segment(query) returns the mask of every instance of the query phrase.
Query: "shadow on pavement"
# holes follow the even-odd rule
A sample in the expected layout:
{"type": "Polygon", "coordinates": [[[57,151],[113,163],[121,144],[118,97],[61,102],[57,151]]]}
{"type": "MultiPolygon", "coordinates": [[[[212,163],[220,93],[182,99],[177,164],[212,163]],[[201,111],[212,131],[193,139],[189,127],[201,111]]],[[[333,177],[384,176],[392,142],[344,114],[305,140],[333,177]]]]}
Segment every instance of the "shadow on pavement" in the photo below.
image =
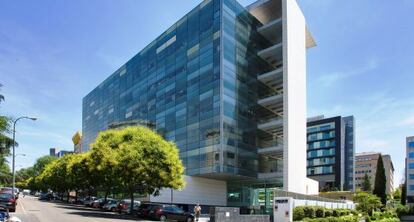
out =
{"type": "Polygon", "coordinates": [[[83,205],[71,204],[69,204],[64,202],[56,201],[52,202],[53,203],[59,208],[67,209],[72,210],[76,210],[71,212],[67,212],[67,214],[77,215],[87,217],[104,218],[111,219],[126,220],[145,221],[149,221],[147,220],[141,219],[136,216],[132,215],[118,214],[110,212],[106,212],[99,209],[87,207],[83,205]]]}
{"type": "MultiPolygon", "coordinates": [[[[92,211],[98,212],[99,210],[100,209],[89,208],[81,206],[72,205],[58,204],[56,205],[59,205],[55,207],[66,209],[73,210],[78,210],[87,211],[94,212],[92,211]]],[[[104,213],[106,212],[101,212],[104,213]]]]}
{"type": "Polygon", "coordinates": [[[98,211],[92,212],[86,212],[79,211],[75,212],[68,212],[68,214],[78,215],[81,216],[88,217],[103,218],[112,219],[123,220],[127,220],[144,221],[149,221],[147,220],[141,219],[135,216],[136,217],[129,215],[123,215],[107,213],[98,211]]]}

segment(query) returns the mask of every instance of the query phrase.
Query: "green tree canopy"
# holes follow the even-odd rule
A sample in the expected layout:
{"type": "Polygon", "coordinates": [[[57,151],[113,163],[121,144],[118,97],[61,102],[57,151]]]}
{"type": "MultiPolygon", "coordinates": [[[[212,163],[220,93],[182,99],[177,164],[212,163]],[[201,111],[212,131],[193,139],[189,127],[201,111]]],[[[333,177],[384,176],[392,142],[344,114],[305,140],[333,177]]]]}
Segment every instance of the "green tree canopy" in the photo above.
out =
{"type": "Polygon", "coordinates": [[[375,179],[373,194],[377,195],[381,200],[382,204],[386,204],[387,199],[386,190],[386,180],[385,171],[383,163],[382,156],[380,155],[378,159],[376,174],[375,179]]]}
{"type": "Polygon", "coordinates": [[[369,192],[371,192],[372,188],[371,181],[370,183],[370,179],[367,173],[364,176],[362,185],[361,189],[364,191],[369,192]]]}
{"type": "Polygon", "coordinates": [[[380,209],[382,205],[380,200],[381,199],[376,196],[372,194],[365,192],[357,192],[354,196],[353,198],[354,202],[358,203],[356,207],[356,209],[362,212],[364,212],[370,215],[371,215],[374,210],[380,209]]]}
{"type": "Polygon", "coordinates": [[[56,157],[47,155],[48,156],[44,156],[37,159],[33,167],[34,174],[35,176],[39,176],[42,173],[46,166],[47,165],[57,159],[56,157]]]}
{"type": "MultiPolygon", "coordinates": [[[[10,154],[10,148],[12,147],[13,141],[7,134],[11,132],[10,125],[10,118],[6,116],[0,115],[0,168],[5,169],[3,165],[7,164],[6,157],[6,156],[10,154]]],[[[4,101],[4,96],[0,94],[0,103],[4,101]]],[[[0,90],[2,86],[2,84],[1,83],[0,86],[0,90]]]]}
{"type": "Polygon", "coordinates": [[[401,203],[402,205],[406,205],[406,199],[407,185],[406,181],[405,181],[401,188],[401,203]]]}
{"type": "MultiPolygon", "coordinates": [[[[133,196],[134,192],[147,195],[158,195],[160,190],[164,188],[182,189],[185,186],[183,176],[184,168],[178,154],[178,150],[174,144],[163,139],[160,135],[145,127],[129,127],[119,130],[108,130],[100,133],[96,141],[92,146],[92,153],[99,151],[111,156],[112,165],[114,165],[115,173],[123,186],[130,192],[131,202],[133,202],[133,196]]],[[[133,206],[131,203],[131,210],[133,206]]]]}

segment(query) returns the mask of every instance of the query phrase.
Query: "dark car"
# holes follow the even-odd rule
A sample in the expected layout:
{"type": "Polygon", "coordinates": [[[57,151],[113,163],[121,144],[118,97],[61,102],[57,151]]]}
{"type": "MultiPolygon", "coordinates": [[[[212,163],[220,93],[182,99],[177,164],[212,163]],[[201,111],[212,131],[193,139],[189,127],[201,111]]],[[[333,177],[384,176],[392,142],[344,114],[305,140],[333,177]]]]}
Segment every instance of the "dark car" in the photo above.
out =
{"type": "Polygon", "coordinates": [[[6,208],[11,212],[15,212],[16,210],[16,199],[14,198],[12,194],[8,193],[0,193],[0,207],[2,207],[6,208]]]}
{"type": "Polygon", "coordinates": [[[53,199],[53,195],[49,193],[41,193],[38,199],[41,200],[46,200],[48,201],[53,199]]]}
{"type": "Polygon", "coordinates": [[[137,215],[142,218],[148,218],[150,217],[150,213],[153,213],[155,208],[164,206],[162,204],[150,203],[142,203],[139,207],[137,211],[137,215]]]}
{"type": "Polygon", "coordinates": [[[183,210],[175,205],[161,205],[153,208],[149,213],[149,217],[161,221],[176,221],[193,222],[194,220],[194,215],[183,210]]]}
{"type": "MultiPolygon", "coordinates": [[[[132,212],[130,212],[131,200],[129,199],[124,199],[119,202],[117,207],[120,214],[124,213],[128,214],[132,212]]],[[[137,211],[140,205],[140,201],[138,201],[134,200],[133,211],[134,211],[133,213],[137,211]]]]}

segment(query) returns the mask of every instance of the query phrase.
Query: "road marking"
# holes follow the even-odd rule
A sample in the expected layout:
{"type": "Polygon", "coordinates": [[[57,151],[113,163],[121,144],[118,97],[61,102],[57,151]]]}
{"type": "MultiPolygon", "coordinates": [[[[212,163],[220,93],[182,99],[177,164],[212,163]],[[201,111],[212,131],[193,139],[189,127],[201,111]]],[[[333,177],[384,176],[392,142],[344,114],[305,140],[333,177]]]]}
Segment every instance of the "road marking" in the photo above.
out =
{"type": "Polygon", "coordinates": [[[22,200],[21,202],[19,198],[18,200],[19,204],[21,207],[23,211],[23,214],[27,214],[27,213],[22,202],[22,200]]]}

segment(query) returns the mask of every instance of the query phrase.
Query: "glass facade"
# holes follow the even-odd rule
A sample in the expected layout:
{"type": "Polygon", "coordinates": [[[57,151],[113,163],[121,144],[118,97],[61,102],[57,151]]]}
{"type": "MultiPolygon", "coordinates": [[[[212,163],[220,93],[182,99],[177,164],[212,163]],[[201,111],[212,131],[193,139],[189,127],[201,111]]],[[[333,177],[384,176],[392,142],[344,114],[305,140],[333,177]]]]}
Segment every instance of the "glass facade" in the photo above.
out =
{"type": "Polygon", "coordinates": [[[86,148],[94,140],[98,132],[107,128],[110,123],[132,120],[147,120],[155,130],[169,140],[175,141],[180,151],[180,156],[186,168],[186,174],[191,175],[215,172],[219,171],[220,149],[220,110],[221,106],[220,93],[220,80],[221,2],[217,0],[212,0],[203,2],[166,31],[85,97],[83,101],[83,130],[86,148]]]}
{"type": "Polygon", "coordinates": [[[347,190],[354,190],[355,188],[355,181],[354,183],[355,177],[354,171],[355,167],[355,139],[354,135],[355,129],[355,121],[353,116],[347,116],[349,117],[344,117],[343,116],[342,121],[344,132],[344,162],[345,168],[344,175],[345,179],[344,184],[344,189],[347,190]]]}
{"type": "Polygon", "coordinates": [[[313,125],[308,126],[307,132],[307,154],[308,158],[307,165],[307,175],[310,176],[323,175],[330,174],[334,174],[336,159],[335,157],[337,152],[336,149],[338,143],[338,139],[336,131],[337,124],[334,119],[313,125]]]}
{"type": "MultiPolygon", "coordinates": [[[[307,175],[321,182],[324,182],[323,176],[334,175],[335,181],[334,186],[339,189],[348,190],[354,190],[354,158],[355,154],[354,145],[354,116],[342,117],[338,116],[333,118],[319,119],[314,121],[308,122],[307,135],[307,156],[308,160],[307,165],[307,175]]],[[[320,187],[321,190],[331,189],[332,187],[320,187]]],[[[331,186],[333,183],[327,183],[331,186]]],[[[331,178],[328,179],[331,182],[331,178]]]]}
{"type": "Polygon", "coordinates": [[[276,114],[258,105],[258,100],[276,94],[275,90],[258,80],[257,75],[275,68],[259,56],[258,52],[273,45],[257,31],[263,25],[235,0],[205,0],[135,56],[86,96],[83,100],[83,146],[87,149],[97,136],[98,132],[107,129],[109,125],[131,121],[142,120],[167,139],[175,142],[180,150],[180,156],[186,170],[184,174],[203,176],[231,181],[228,186],[228,204],[233,205],[244,205],[261,204],[262,198],[268,204],[272,195],[266,191],[269,187],[283,187],[281,176],[271,179],[260,179],[258,174],[275,173],[282,173],[282,158],[259,154],[258,148],[277,144],[274,134],[257,129],[260,121],[276,118],[276,114]]]}

